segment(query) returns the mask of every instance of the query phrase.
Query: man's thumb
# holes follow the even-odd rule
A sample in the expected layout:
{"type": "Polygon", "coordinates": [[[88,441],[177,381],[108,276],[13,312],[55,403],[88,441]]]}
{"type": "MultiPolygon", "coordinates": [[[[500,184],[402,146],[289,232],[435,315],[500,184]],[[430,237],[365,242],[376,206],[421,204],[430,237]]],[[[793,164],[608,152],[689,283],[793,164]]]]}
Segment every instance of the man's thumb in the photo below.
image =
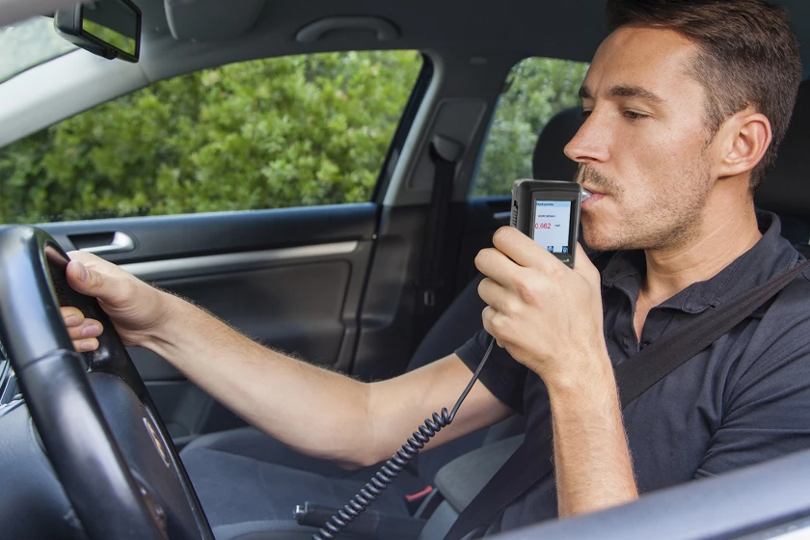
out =
{"type": "Polygon", "coordinates": [[[82,262],[75,260],[71,260],[66,269],[66,273],[69,285],[78,292],[90,296],[99,296],[102,292],[101,288],[102,281],[97,276],[91,275],[92,270],[88,269],[82,262]]]}
{"type": "Polygon", "coordinates": [[[589,276],[598,281],[599,279],[599,270],[595,267],[583,248],[580,243],[577,243],[576,248],[575,262],[574,269],[582,275],[589,276]]]}

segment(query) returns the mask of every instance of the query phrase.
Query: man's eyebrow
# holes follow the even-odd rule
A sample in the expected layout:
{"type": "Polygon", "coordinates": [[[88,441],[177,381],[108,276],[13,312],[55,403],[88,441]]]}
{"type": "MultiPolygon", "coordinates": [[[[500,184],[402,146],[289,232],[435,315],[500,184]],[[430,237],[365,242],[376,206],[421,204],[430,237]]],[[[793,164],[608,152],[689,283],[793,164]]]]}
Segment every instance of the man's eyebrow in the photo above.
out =
{"type": "Polygon", "coordinates": [[[591,94],[588,88],[583,84],[580,88],[578,93],[580,98],[583,99],[589,99],[591,98],[591,94]]]}
{"type": "Polygon", "coordinates": [[[609,95],[612,97],[637,97],[659,105],[665,101],[662,98],[650,91],[642,87],[638,86],[619,85],[611,88],[609,95]]]}

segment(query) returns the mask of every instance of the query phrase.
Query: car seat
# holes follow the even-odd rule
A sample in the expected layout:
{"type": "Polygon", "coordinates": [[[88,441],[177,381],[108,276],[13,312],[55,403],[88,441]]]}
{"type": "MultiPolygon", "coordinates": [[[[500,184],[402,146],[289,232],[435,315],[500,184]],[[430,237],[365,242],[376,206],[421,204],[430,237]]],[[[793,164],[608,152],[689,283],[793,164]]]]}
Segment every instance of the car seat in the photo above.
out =
{"type": "MultiPolygon", "coordinates": [[[[292,520],[295,505],[308,501],[332,507],[341,507],[349,501],[379,468],[376,466],[348,472],[329,461],[303,456],[254,428],[247,427],[203,436],[190,443],[180,454],[218,540],[231,539],[311,538],[314,529],[302,527],[292,520]]],[[[433,484],[436,473],[446,463],[489,442],[522,432],[522,418],[513,418],[491,428],[483,429],[419,455],[411,467],[401,473],[397,479],[375,502],[372,509],[386,516],[410,518],[410,512],[404,496],[416,493],[433,484]]],[[[415,352],[407,367],[409,371],[450,354],[482,327],[480,315],[485,305],[477,295],[477,285],[481,278],[477,277],[470,282],[432,327],[415,352]]],[[[577,165],[565,157],[562,150],[581,125],[579,107],[560,112],[551,119],[539,136],[533,159],[533,175],[539,179],[573,179],[577,165]]],[[[352,535],[340,535],[348,540],[352,535]]]]}
{"type": "Polygon", "coordinates": [[[805,202],[810,200],[810,183],[804,178],[810,170],[810,88],[810,80],[805,80],[800,85],[796,103],[788,130],[782,143],[779,148],[776,161],[755,195],[755,204],[758,208],[770,211],[779,215],[782,225],[782,235],[793,243],[806,257],[810,252],[808,245],[810,241],[810,210],[805,202]]]}

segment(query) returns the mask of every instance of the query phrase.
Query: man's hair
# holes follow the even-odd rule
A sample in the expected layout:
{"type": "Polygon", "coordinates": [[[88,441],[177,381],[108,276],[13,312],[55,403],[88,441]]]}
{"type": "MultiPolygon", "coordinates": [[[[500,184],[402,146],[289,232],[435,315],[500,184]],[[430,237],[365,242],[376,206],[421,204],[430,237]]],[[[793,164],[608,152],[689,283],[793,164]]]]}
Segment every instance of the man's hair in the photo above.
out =
{"type": "Polygon", "coordinates": [[[625,26],[661,28],[674,31],[697,45],[700,51],[692,67],[692,75],[705,87],[707,96],[706,111],[710,142],[726,118],[750,106],[767,117],[771,124],[773,140],[762,160],[751,172],[751,193],[755,191],[764,178],[767,169],[775,160],[777,147],[784,137],[791,117],[802,72],[797,40],[789,24],[785,9],[759,0],[608,0],[606,11],[610,31],[625,26]]]}

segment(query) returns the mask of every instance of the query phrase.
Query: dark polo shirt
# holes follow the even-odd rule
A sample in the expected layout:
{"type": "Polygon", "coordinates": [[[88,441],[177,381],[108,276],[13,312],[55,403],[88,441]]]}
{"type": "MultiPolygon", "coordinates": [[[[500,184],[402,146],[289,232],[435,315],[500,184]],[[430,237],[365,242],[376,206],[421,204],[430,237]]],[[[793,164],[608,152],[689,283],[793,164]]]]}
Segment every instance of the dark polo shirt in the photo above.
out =
{"type": "MultiPolygon", "coordinates": [[[[790,284],[774,299],[713,344],[663,379],[624,409],[624,421],[638,486],[642,493],[717,474],[810,447],[810,270],[790,284]]],[[[634,331],[633,315],[645,268],[644,252],[619,252],[610,259],[602,273],[605,339],[611,360],[616,366],[665,334],[675,332],[690,319],[786,271],[804,260],[785,238],[780,237],[780,220],[771,213],[758,213],[759,226],[764,235],[755,246],[709,280],[695,283],[649,311],[639,343],[634,331]]],[[[514,361],[504,349],[495,347],[480,379],[496,397],[526,417],[528,435],[550,413],[546,389],[537,375],[514,361]]],[[[552,474],[507,508],[488,532],[512,529],[557,516],[555,484],[552,474]]],[[[472,371],[478,366],[490,339],[483,330],[455,352],[472,371]]],[[[552,459],[551,445],[535,459],[552,459]]]]}

